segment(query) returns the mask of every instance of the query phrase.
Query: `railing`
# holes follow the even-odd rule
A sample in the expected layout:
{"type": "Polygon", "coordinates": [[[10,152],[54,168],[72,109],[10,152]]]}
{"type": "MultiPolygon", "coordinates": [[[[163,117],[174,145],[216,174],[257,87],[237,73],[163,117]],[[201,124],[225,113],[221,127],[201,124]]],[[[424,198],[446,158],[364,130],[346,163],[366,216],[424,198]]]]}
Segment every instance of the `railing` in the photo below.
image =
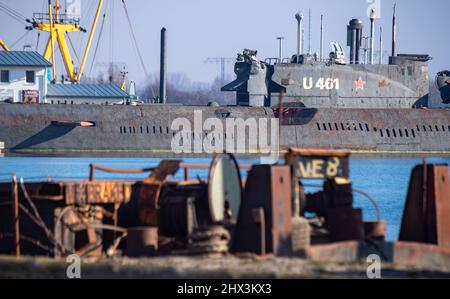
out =
{"type": "MultiPolygon", "coordinates": [[[[154,171],[157,167],[143,168],[128,168],[130,169],[122,168],[113,168],[99,165],[95,164],[90,164],[90,170],[89,181],[94,181],[94,174],[95,170],[98,170],[110,173],[134,173],[132,174],[150,172],[154,171]]],[[[182,169],[184,174],[184,179],[185,181],[189,180],[189,170],[194,169],[210,169],[210,164],[181,164],[179,169],[182,169]]],[[[249,169],[253,166],[249,164],[240,164],[239,167],[241,169],[249,169]]]]}
{"type": "MultiPolygon", "coordinates": [[[[66,24],[79,25],[80,23],[80,16],[75,15],[63,14],[58,14],[58,22],[56,22],[56,14],[52,14],[53,20],[57,23],[62,24],[66,24]]],[[[34,13],[33,15],[33,19],[38,22],[42,23],[46,22],[46,23],[50,22],[49,14],[47,13],[34,13]]]]}

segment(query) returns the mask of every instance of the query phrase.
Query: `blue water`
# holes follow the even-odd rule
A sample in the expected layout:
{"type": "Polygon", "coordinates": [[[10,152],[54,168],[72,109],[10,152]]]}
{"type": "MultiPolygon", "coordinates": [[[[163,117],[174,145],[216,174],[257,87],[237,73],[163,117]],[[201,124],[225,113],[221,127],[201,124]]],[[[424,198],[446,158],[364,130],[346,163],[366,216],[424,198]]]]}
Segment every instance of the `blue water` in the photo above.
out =
{"type": "MultiPolygon", "coordinates": [[[[381,217],[387,221],[388,240],[396,240],[398,235],[411,172],[414,166],[424,161],[418,158],[363,158],[359,157],[351,160],[350,167],[351,178],[354,188],[368,193],[377,203],[381,211],[381,217]]],[[[157,166],[161,159],[153,158],[97,158],[35,157],[2,157],[0,161],[0,181],[9,183],[13,172],[19,177],[24,177],[25,182],[48,180],[49,177],[53,180],[83,180],[88,179],[90,163],[94,163],[117,168],[141,168],[157,166]]],[[[363,208],[365,220],[376,220],[376,214],[372,204],[361,195],[355,193],[355,206],[363,208]]],[[[124,179],[137,180],[145,178],[147,174],[111,174],[98,171],[95,175],[95,179],[124,179]]],[[[191,175],[194,179],[197,175],[203,179],[207,179],[208,169],[203,170],[191,171],[191,175]]],[[[427,158],[427,163],[443,163],[450,164],[450,158],[427,158]]],[[[182,160],[186,163],[210,163],[211,159],[200,159],[192,158],[182,160]]],[[[258,163],[258,160],[240,159],[238,163],[258,163]]],[[[182,179],[183,175],[181,171],[176,174],[175,179],[182,179]]],[[[306,191],[318,191],[311,187],[306,191]]],[[[241,175],[245,178],[246,174],[243,170],[241,175]]]]}

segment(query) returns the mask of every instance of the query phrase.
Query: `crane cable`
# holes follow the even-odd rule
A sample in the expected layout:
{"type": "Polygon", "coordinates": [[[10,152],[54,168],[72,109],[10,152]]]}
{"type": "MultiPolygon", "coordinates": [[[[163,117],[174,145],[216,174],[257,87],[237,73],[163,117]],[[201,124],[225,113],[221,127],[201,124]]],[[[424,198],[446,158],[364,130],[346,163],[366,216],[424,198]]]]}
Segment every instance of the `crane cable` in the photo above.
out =
{"type": "Polygon", "coordinates": [[[17,11],[9,7],[5,4],[4,3],[0,3],[0,10],[4,12],[6,14],[13,18],[19,22],[23,24],[26,24],[26,17],[17,11]]]}
{"type": "Polygon", "coordinates": [[[104,13],[103,16],[102,24],[101,25],[97,42],[94,52],[94,53],[91,66],[89,71],[89,75],[88,76],[90,77],[94,66],[98,50],[102,35],[105,22],[106,17],[106,13],[104,13]]]}
{"type": "Polygon", "coordinates": [[[28,36],[28,35],[30,32],[31,31],[26,31],[22,36],[13,43],[10,47],[12,49],[23,39],[28,36]]]}
{"type": "Polygon", "coordinates": [[[67,33],[69,32],[65,32],[68,39],[70,45],[74,54],[76,59],[77,59],[77,63],[80,64],[80,60],[78,55],[71,38],[69,34],[67,33]]]}
{"type": "MultiPolygon", "coordinates": [[[[122,0],[123,5],[127,20],[129,28],[135,47],[136,50],[145,76],[146,78],[148,77],[148,73],[139,48],[136,37],[135,36],[134,31],[132,26],[131,21],[126,4],[124,0],[122,0]]],[[[155,93],[152,85],[150,83],[151,94],[152,92],[152,97],[155,98],[155,93]]]]}
{"type": "Polygon", "coordinates": [[[140,61],[142,67],[146,76],[148,76],[148,73],[140,51],[138,45],[131,22],[127,7],[124,0],[122,0],[123,5],[129,27],[130,32],[132,37],[135,48],[137,51],[140,61]]]}

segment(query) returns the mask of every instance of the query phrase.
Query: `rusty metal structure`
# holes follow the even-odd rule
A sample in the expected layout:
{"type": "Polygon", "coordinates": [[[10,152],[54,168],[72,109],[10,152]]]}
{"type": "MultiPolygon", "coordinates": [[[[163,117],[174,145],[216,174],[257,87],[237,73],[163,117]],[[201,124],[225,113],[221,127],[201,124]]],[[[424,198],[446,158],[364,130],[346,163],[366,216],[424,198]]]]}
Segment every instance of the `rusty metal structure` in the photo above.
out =
{"type": "Polygon", "coordinates": [[[239,165],[231,154],[216,155],[211,165],[182,164],[180,160],[164,160],[156,167],[137,169],[117,169],[91,164],[89,181],[78,181],[27,183],[13,176],[11,183],[0,183],[0,254],[63,257],[74,253],[80,256],[132,256],[230,254],[251,253],[264,256],[298,256],[312,260],[329,261],[358,261],[373,253],[380,255],[384,261],[410,264],[419,263],[418,258],[450,264],[449,198],[450,190],[450,169],[448,165],[420,165],[413,170],[401,228],[399,242],[386,242],[386,224],[382,219],[375,200],[362,191],[354,189],[349,178],[350,152],[343,150],[316,150],[291,148],[286,155],[284,165],[239,165]],[[143,181],[95,181],[95,170],[119,173],[151,173],[143,181]],[[361,210],[353,206],[353,193],[360,193],[373,204],[377,212],[377,220],[364,221],[361,210]],[[189,169],[210,169],[207,180],[189,177],[189,169]],[[310,193],[304,191],[312,182],[323,181],[321,191],[310,193]],[[175,180],[173,175],[181,171],[184,179],[175,180]],[[245,181],[241,176],[242,171],[248,171],[245,181]]]}
{"type": "MultiPolygon", "coordinates": [[[[84,256],[107,254],[111,256],[122,252],[131,256],[156,254],[159,250],[187,250],[191,247],[194,252],[228,251],[229,233],[217,223],[226,223],[230,221],[234,202],[239,203],[242,183],[236,162],[232,156],[226,156],[215,159],[213,165],[195,165],[183,164],[178,160],[164,160],[156,168],[130,169],[115,169],[93,164],[90,168],[90,180],[75,182],[48,182],[27,184],[20,182],[14,177],[11,184],[2,184],[0,188],[0,212],[1,216],[0,243],[0,252],[30,255],[47,255],[56,257],[74,253],[84,256]],[[96,170],[119,173],[130,173],[151,172],[150,176],[141,182],[123,181],[95,181],[94,176],[96,170]],[[189,179],[189,169],[209,169],[210,173],[208,182],[189,179]],[[180,182],[168,181],[169,177],[179,170],[183,171],[184,180],[180,182]]],[[[241,165],[243,169],[249,165],[241,165]]]]}
{"type": "Polygon", "coordinates": [[[448,165],[429,165],[425,163],[414,168],[411,177],[411,182],[408,193],[399,239],[403,241],[412,241],[433,244],[435,244],[441,247],[450,248],[450,220],[448,216],[450,212],[450,186],[449,182],[450,176],[448,165]]]}

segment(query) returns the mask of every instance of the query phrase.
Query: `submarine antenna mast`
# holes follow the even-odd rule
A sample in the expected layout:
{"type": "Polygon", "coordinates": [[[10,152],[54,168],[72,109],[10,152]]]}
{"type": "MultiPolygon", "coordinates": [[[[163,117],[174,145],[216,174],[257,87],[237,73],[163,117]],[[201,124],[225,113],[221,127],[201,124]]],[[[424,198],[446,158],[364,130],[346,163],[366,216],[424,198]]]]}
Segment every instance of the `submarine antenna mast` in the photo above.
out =
{"type": "Polygon", "coordinates": [[[324,27],[323,29],[324,21],[324,16],[322,13],[321,17],[321,21],[320,34],[320,54],[319,58],[321,62],[323,59],[323,55],[324,37],[324,27]]]}
{"type": "Polygon", "coordinates": [[[376,11],[373,9],[371,9],[370,14],[370,20],[371,24],[370,33],[370,64],[374,64],[374,59],[375,41],[375,27],[376,11]]]}
{"type": "Polygon", "coordinates": [[[166,90],[167,88],[166,73],[167,75],[167,32],[165,27],[164,26],[161,30],[160,51],[160,88],[159,103],[162,104],[166,104],[167,96],[166,90]]]}
{"type": "Polygon", "coordinates": [[[393,58],[396,54],[396,4],[397,6],[396,2],[393,7],[393,12],[392,29],[392,56],[393,58]]]}
{"type": "Polygon", "coordinates": [[[381,26],[380,28],[380,32],[379,49],[379,64],[382,64],[383,62],[383,40],[382,36],[383,34],[383,30],[381,26]]]}
{"type": "Polygon", "coordinates": [[[279,63],[282,63],[283,57],[283,43],[284,37],[277,37],[277,40],[279,40],[279,63]]]}
{"type": "Polygon", "coordinates": [[[301,54],[303,54],[303,44],[302,46],[303,40],[303,21],[304,15],[299,11],[295,16],[296,19],[298,24],[297,41],[297,58],[296,60],[298,64],[300,55],[301,54]]]}
{"type": "Polygon", "coordinates": [[[309,12],[309,22],[308,39],[308,54],[311,54],[311,50],[312,36],[312,12],[310,7],[309,12]]]}

